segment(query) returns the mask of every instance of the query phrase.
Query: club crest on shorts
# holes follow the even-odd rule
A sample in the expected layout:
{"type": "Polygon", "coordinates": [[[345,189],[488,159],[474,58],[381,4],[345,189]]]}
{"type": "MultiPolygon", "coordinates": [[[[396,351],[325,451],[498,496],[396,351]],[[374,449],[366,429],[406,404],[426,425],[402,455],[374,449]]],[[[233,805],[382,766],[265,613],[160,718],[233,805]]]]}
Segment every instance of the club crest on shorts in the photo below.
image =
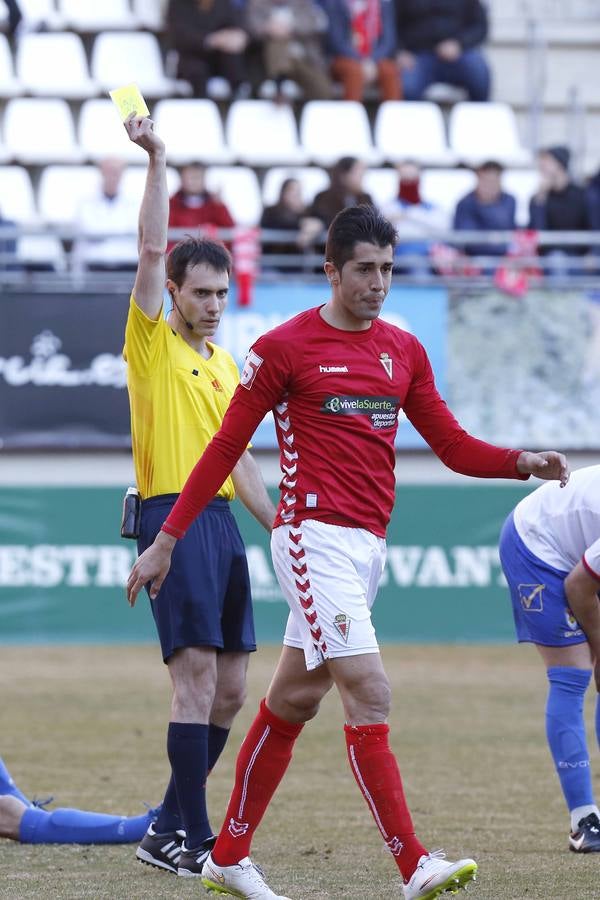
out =
{"type": "Polygon", "coordinates": [[[565,617],[567,624],[572,630],[579,629],[579,624],[576,619],[569,607],[567,607],[565,611],[565,617]]]}
{"type": "Polygon", "coordinates": [[[384,368],[391,381],[392,378],[392,368],[393,362],[388,353],[383,351],[379,356],[379,360],[384,368]]]}
{"type": "Polygon", "coordinates": [[[545,584],[519,584],[518,587],[520,601],[523,609],[527,612],[543,612],[543,592],[546,586],[545,584]]]}
{"type": "Polygon", "coordinates": [[[335,617],[333,622],[334,626],[339,633],[343,639],[346,644],[348,642],[348,638],[350,626],[350,621],[349,617],[344,614],[337,614],[335,617]]]}

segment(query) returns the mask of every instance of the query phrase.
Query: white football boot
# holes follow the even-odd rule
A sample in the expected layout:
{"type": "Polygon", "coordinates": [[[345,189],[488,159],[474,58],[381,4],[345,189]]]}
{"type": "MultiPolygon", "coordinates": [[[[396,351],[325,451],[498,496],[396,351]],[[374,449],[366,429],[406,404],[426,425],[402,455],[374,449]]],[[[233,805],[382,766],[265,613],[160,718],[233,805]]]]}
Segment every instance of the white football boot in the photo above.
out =
{"type": "Polygon", "coordinates": [[[415,871],[407,884],[403,886],[405,900],[433,900],[443,893],[456,893],[469,882],[476,879],[477,865],[472,859],[462,859],[456,862],[445,861],[445,855],[442,851],[438,850],[420,857],[415,871]]]}
{"type": "Polygon", "coordinates": [[[290,900],[290,898],[275,894],[267,885],[260,871],[251,861],[249,857],[244,858],[234,865],[223,867],[217,865],[210,854],[202,869],[202,883],[208,891],[250,900],[290,900]]]}

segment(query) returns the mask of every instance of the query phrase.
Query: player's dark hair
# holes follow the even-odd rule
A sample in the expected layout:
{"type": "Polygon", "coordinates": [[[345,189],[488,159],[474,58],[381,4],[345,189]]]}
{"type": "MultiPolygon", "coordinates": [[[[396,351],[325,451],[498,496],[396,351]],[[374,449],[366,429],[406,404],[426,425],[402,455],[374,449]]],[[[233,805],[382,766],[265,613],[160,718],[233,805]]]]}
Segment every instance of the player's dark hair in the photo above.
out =
{"type": "Polygon", "coordinates": [[[362,242],[382,247],[390,246],[394,248],[397,242],[397,234],[393,225],[370,204],[364,204],[357,206],[348,207],[339,212],[332,221],[328,231],[325,252],[326,260],[334,265],[340,273],[344,265],[353,256],[355,245],[362,242]]]}
{"type": "Polygon", "coordinates": [[[181,287],[187,275],[188,269],[198,265],[204,264],[219,273],[227,272],[228,276],[231,272],[232,262],[230,253],[222,243],[204,238],[196,238],[189,236],[178,242],[171,250],[167,258],[167,275],[177,286],[181,287]]]}

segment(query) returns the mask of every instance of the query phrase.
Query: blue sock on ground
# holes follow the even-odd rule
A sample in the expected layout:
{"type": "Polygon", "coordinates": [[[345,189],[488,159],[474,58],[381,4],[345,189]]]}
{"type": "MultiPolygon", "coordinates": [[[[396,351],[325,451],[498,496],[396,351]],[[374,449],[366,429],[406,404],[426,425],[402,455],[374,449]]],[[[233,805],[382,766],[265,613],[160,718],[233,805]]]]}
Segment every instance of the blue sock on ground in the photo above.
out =
{"type": "Polygon", "coordinates": [[[32,806],[24,812],[20,825],[20,842],[29,844],[52,843],[62,844],[123,843],[140,841],[156,814],[149,809],[144,815],[133,817],[125,817],[66,808],[60,808],[49,812],[32,806]]]}
{"type": "Polygon", "coordinates": [[[155,833],[163,834],[176,831],[184,827],[180,811],[174,779],[172,773],[162,805],[162,808],[153,826],[155,833]]]}
{"type": "Polygon", "coordinates": [[[21,792],[15,784],[2,758],[0,756],[0,795],[11,795],[20,800],[28,806],[32,805],[31,804],[30,800],[21,792]]]}
{"type": "Polygon", "coordinates": [[[207,771],[210,773],[214,767],[224,748],[231,730],[210,723],[208,734],[208,750],[207,771]]]}
{"type": "Polygon", "coordinates": [[[208,753],[208,739],[209,725],[203,724],[169,722],[167,748],[176,788],[180,811],[186,835],[185,844],[188,849],[194,849],[212,835],[206,807],[206,788],[208,753]]]}
{"type": "Polygon", "coordinates": [[[551,752],[567,805],[569,810],[593,804],[594,800],[592,785],[589,754],[587,746],[583,711],[585,693],[591,678],[591,670],[568,667],[551,667],[546,671],[550,685],[546,709],[546,733],[551,752]]]}

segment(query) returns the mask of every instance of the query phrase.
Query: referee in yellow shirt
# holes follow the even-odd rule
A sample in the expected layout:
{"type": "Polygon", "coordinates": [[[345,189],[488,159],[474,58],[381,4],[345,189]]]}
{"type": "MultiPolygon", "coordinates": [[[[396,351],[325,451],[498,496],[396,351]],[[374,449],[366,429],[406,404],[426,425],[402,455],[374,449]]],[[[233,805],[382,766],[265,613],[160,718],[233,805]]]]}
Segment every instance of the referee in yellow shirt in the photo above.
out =
{"type": "MultiPolygon", "coordinates": [[[[219,242],[189,238],[178,243],[167,257],[168,199],[165,147],[150,119],[131,115],[124,123],[130,139],[148,153],[147,179],[139,217],[139,262],[127,320],[124,353],[127,363],[134,465],[142,502],[139,553],[151,544],[194,465],[219,427],[240,375],[230,354],[208,340],[215,334],[227,302],[231,261],[228,251],[219,242]],[[173,306],[166,319],[163,315],[164,275],[173,306]]],[[[223,749],[234,717],[244,701],[248,653],[256,649],[247,563],[243,544],[228,503],[236,494],[269,532],[276,513],[255,462],[247,450],[216,496],[175,550],[170,574],[151,603],[163,654],[173,684],[167,747],[172,773],[159,818],[148,830],[135,854],[141,861],[180,875],[198,875],[214,841],[206,810],[205,780],[223,749]]]]}

